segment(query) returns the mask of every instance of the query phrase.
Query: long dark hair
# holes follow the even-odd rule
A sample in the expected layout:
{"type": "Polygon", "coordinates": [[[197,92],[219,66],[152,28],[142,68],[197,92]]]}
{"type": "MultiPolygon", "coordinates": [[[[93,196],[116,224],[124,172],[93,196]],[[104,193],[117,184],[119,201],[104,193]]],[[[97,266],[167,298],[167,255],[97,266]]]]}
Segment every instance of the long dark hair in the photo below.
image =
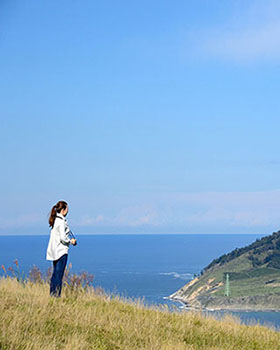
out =
{"type": "Polygon", "coordinates": [[[62,201],[59,201],[52,207],[51,212],[49,218],[49,226],[53,228],[56,215],[56,213],[61,213],[59,212],[63,209],[64,210],[66,209],[68,205],[66,201],[60,200],[62,201]]]}

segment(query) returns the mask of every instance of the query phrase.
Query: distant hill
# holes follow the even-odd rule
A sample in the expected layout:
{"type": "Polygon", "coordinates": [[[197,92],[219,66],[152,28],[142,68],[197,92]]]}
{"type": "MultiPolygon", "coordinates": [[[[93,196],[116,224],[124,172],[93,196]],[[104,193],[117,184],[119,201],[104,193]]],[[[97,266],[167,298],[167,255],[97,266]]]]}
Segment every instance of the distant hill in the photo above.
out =
{"type": "Polygon", "coordinates": [[[181,300],[189,306],[197,308],[220,309],[272,310],[280,310],[280,230],[270,235],[257,240],[248,246],[241,248],[237,248],[229,253],[225,254],[214,260],[202,270],[200,275],[188,283],[179,290],[170,296],[171,299],[181,300]]]}

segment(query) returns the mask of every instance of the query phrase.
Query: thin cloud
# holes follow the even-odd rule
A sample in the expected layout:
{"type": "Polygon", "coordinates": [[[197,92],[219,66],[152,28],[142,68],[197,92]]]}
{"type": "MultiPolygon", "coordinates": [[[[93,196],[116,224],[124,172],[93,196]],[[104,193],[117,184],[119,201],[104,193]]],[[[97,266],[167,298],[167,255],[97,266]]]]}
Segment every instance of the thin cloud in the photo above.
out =
{"type": "Polygon", "coordinates": [[[186,224],[195,224],[205,226],[218,225],[242,227],[243,226],[249,227],[264,226],[278,226],[280,221],[280,190],[272,191],[244,192],[211,192],[174,194],[173,202],[177,202],[177,206],[186,206],[186,215],[184,219],[186,224]],[[187,212],[193,211],[192,214],[187,212]]]}
{"type": "Polygon", "coordinates": [[[144,204],[138,205],[126,206],[120,209],[116,215],[108,215],[100,214],[96,216],[92,216],[89,214],[84,215],[79,219],[74,223],[78,226],[82,226],[87,227],[94,226],[103,227],[101,226],[112,227],[137,227],[145,225],[157,225],[157,214],[155,208],[144,204]]]}
{"type": "MultiPolygon", "coordinates": [[[[205,233],[221,231],[225,232],[246,232],[269,231],[278,229],[280,221],[280,190],[244,192],[166,192],[154,193],[150,192],[142,193],[137,198],[125,197],[115,198],[115,203],[110,203],[114,210],[105,202],[98,213],[87,205],[88,213],[73,214],[69,220],[70,225],[76,232],[87,230],[87,232],[128,232],[133,233],[140,232],[144,233],[159,232],[172,233],[176,232],[189,233],[198,232],[205,233]]],[[[45,215],[23,213],[19,217],[0,219],[0,232],[24,229],[32,229],[38,227],[47,227],[45,215]]]]}
{"type": "Polygon", "coordinates": [[[216,33],[204,43],[205,50],[212,55],[220,57],[224,59],[238,61],[246,61],[244,62],[259,60],[276,60],[280,59],[280,20],[279,22],[266,24],[259,28],[250,28],[242,30],[220,34],[216,33]]]}
{"type": "Polygon", "coordinates": [[[269,0],[265,2],[257,1],[252,2],[250,6],[244,10],[244,6],[241,6],[236,13],[232,14],[232,18],[228,19],[228,21],[219,27],[213,28],[208,28],[200,33],[200,41],[199,45],[200,49],[209,56],[231,61],[244,62],[275,60],[280,60],[280,5],[279,1],[269,0]]]}
{"type": "Polygon", "coordinates": [[[112,221],[117,225],[122,225],[134,227],[145,225],[157,225],[157,211],[155,207],[155,206],[150,205],[143,203],[143,204],[131,206],[126,207],[122,209],[112,221]]]}
{"type": "Polygon", "coordinates": [[[80,221],[79,226],[96,227],[109,227],[120,228],[124,227],[137,228],[142,227],[159,228],[170,227],[176,229],[176,227],[207,227],[208,230],[212,227],[246,227],[257,228],[255,227],[273,226],[277,227],[280,221],[280,190],[274,190],[272,191],[244,192],[221,192],[173,193],[147,194],[140,199],[138,205],[128,205],[119,209],[115,215],[104,214],[90,217],[90,215],[80,221]]]}
{"type": "Polygon", "coordinates": [[[104,215],[100,214],[99,215],[92,217],[89,215],[83,215],[77,224],[80,226],[89,226],[97,224],[100,224],[106,222],[106,219],[104,215]]]}
{"type": "Polygon", "coordinates": [[[10,218],[0,218],[0,229],[15,228],[26,227],[35,226],[42,223],[43,222],[42,217],[37,213],[33,213],[29,214],[24,214],[10,218]]]}

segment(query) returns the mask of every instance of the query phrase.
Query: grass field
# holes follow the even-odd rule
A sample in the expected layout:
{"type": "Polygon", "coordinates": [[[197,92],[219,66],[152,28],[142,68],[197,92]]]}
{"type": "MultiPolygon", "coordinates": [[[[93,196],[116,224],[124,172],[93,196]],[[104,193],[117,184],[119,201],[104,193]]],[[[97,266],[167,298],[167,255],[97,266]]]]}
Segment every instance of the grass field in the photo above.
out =
{"type": "Polygon", "coordinates": [[[140,300],[123,299],[118,296],[104,294],[102,290],[91,288],[72,288],[64,286],[61,299],[49,298],[49,285],[44,282],[20,282],[15,278],[7,277],[0,279],[0,312],[1,316],[0,333],[0,349],[20,350],[25,349],[55,350],[60,349],[89,349],[116,350],[120,349],[178,350],[186,349],[199,350],[242,350],[280,350],[280,333],[259,325],[253,326],[242,325],[236,320],[229,316],[220,321],[204,316],[200,313],[188,312],[178,313],[169,311],[162,306],[146,308],[140,300]]]}

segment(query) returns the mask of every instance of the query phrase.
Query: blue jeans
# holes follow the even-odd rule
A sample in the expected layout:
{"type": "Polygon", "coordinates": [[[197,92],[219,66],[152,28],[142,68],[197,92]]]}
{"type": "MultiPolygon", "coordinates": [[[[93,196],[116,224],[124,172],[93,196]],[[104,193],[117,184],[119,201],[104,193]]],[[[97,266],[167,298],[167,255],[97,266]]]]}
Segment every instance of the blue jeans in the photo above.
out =
{"type": "Polygon", "coordinates": [[[52,296],[59,297],[61,296],[62,282],[63,277],[67,261],[68,255],[69,254],[65,254],[62,256],[57,260],[53,261],[53,272],[50,283],[50,295],[52,296]]]}

